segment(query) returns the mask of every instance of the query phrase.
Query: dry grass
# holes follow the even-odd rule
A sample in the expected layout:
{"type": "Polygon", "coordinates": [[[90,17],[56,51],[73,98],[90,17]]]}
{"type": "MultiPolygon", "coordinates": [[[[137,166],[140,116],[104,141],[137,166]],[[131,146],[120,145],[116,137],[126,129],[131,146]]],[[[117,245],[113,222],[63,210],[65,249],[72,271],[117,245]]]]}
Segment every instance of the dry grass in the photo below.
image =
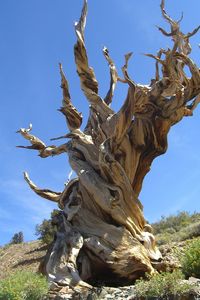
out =
{"type": "Polygon", "coordinates": [[[23,270],[28,270],[33,272],[37,272],[38,270],[39,265],[46,253],[47,247],[43,245],[40,241],[34,241],[32,242],[25,243],[19,244],[15,244],[7,246],[0,248],[0,280],[6,277],[10,274],[16,272],[14,271],[23,270]]]}

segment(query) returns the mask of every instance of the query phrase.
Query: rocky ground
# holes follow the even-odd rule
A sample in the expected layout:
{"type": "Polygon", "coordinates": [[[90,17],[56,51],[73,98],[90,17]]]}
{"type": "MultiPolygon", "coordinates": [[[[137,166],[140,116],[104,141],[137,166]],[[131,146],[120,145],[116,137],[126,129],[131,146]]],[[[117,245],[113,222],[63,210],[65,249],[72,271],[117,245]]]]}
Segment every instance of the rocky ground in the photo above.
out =
{"type": "MultiPolygon", "coordinates": [[[[189,281],[190,283],[195,285],[194,289],[190,294],[186,294],[181,296],[169,296],[165,298],[162,297],[160,298],[155,297],[139,299],[136,297],[136,293],[134,285],[130,286],[120,287],[116,288],[112,287],[107,287],[95,288],[91,291],[80,295],[80,293],[69,290],[64,292],[59,295],[61,296],[54,297],[56,296],[52,295],[52,299],[50,296],[50,300],[71,300],[69,299],[76,300],[130,300],[200,300],[200,280],[198,281],[194,278],[190,278],[189,281]]],[[[185,281],[184,279],[183,284],[185,281]]]]}
{"type": "MultiPolygon", "coordinates": [[[[35,241],[31,242],[7,246],[0,248],[0,280],[4,278],[10,274],[16,271],[23,270],[28,270],[33,272],[37,272],[40,263],[45,255],[47,248],[39,241],[35,241]]],[[[135,294],[135,290],[134,285],[129,286],[119,287],[96,287],[91,291],[81,295],[78,292],[70,290],[63,290],[63,294],[59,297],[55,297],[53,294],[50,299],[60,300],[77,299],[97,300],[95,299],[110,300],[114,299],[117,300],[136,300],[135,294]],[[73,293],[73,296],[70,295],[73,293]]],[[[188,241],[184,242],[176,243],[172,243],[169,245],[163,245],[161,248],[163,255],[171,260],[174,260],[174,263],[177,263],[176,253],[178,248],[180,252],[181,250],[188,241]]],[[[199,287],[194,289],[197,291],[189,295],[184,296],[177,298],[168,298],[171,300],[185,300],[200,299],[200,279],[199,281],[194,278],[190,278],[190,282],[194,282],[199,287]]]]}

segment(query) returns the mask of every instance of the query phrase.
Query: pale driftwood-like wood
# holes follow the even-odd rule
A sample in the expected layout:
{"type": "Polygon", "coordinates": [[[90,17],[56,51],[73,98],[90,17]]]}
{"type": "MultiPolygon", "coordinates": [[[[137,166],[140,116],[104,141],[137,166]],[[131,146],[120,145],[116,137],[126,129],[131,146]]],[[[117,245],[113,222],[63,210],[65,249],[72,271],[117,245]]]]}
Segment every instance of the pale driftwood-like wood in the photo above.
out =
{"type": "Polygon", "coordinates": [[[59,138],[69,138],[68,142],[58,147],[54,146],[47,146],[38,138],[30,134],[32,125],[27,129],[22,128],[18,132],[26,139],[30,141],[31,146],[19,146],[19,147],[38,150],[41,157],[45,157],[67,153],[71,167],[77,173],[77,178],[69,181],[62,193],[38,188],[25,172],[25,179],[33,191],[44,198],[57,202],[62,211],[55,221],[58,229],[55,240],[48,253],[43,268],[49,279],[52,290],[75,289],[82,290],[91,288],[90,283],[102,278],[108,281],[113,277],[117,282],[121,280],[131,281],[147,272],[153,274],[163,266],[161,255],[156,245],[151,227],[144,218],[142,205],[138,198],[142,187],[143,179],[149,170],[154,159],[158,156],[165,153],[167,149],[167,136],[170,128],[184,117],[192,115],[200,100],[200,74],[199,69],[189,56],[191,49],[189,39],[198,31],[200,27],[187,34],[182,33],[180,27],[180,20],[176,22],[166,13],[164,0],[161,3],[161,11],[164,18],[171,26],[170,33],[159,27],[162,34],[172,39],[173,43],[172,49],[160,49],[156,55],[145,54],[156,61],[156,68],[155,77],[148,86],[135,83],[128,74],[128,62],[131,57],[131,53],[125,54],[125,63],[122,69],[124,78],[119,78],[115,64],[111,58],[107,48],[102,49],[110,71],[110,85],[106,97],[101,99],[98,90],[98,83],[93,70],[89,65],[85,43],[84,34],[87,11],[87,1],[85,0],[80,20],[75,25],[77,40],[74,50],[76,66],[82,89],[90,105],[89,119],[85,130],[81,131],[82,116],[73,105],[70,96],[68,83],[60,63],[61,85],[63,92],[63,103],[60,111],[64,114],[70,132],[59,138]],[[110,108],[113,98],[115,89],[118,82],[126,84],[128,89],[127,96],[120,110],[116,113],[110,108]],[[184,71],[186,65],[189,69],[191,74],[189,78],[184,71]]]}

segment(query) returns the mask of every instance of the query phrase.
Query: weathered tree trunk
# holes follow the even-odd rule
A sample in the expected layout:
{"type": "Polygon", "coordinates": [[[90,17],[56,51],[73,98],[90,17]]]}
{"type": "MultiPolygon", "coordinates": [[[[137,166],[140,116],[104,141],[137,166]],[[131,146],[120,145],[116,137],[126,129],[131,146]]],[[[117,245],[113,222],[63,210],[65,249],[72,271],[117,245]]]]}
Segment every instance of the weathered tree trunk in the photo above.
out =
{"type": "Polygon", "coordinates": [[[167,150],[167,135],[172,125],[178,122],[185,116],[191,116],[200,99],[200,71],[189,57],[191,50],[189,38],[198,31],[199,27],[191,33],[183,34],[180,30],[179,21],[175,22],[166,13],[164,7],[164,0],[160,3],[163,16],[171,26],[171,32],[167,33],[164,29],[158,28],[163,34],[172,38],[174,45],[172,49],[161,49],[157,55],[146,54],[156,60],[156,73],[149,86],[138,85],[129,77],[127,69],[131,53],[125,55],[125,64],[122,69],[124,78],[119,78],[115,65],[109,55],[108,49],[104,48],[103,53],[108,63],[110,70],[110,88],[105,98],[101,98],[98,93],[98,84],[93,69],[89,66],[84,37],[87,9],[87,1],[85,0],[80,21],[74,25],[78,41],[74,48],[75,59],[82,89],[89,102],[90,110],[88,122],[84,132],[80,129],[82,122],[82,116],[72,104],[67,80],[60,65],[63,94],[63,103],[60,110],[66,118],[67,124],[70,132],[61,138],[68,138],[70,141],[58,147],[54,146],[47,146],[38,138],[30,134],[32,127],[18,130],[22,135],[31,142],[32,146],[20,147],[38,150],[39,154],[43,158],[64,153],[68,154],[71,167],[77,173],[77,178],[70,181],[61,194],[45,189],[39,189],[29,178],[25,172],[25,179],[33,190],[42,197],[57,202],[61,210],[60,214],[56,219],[58,230],[56,238],[47,255],[44,267],[49,279],[52,283],[51,288],[59,290],[68,287],[82,290],[90,288],[92,283],[103,276],[104,280],[114,277],[117,283],[120,279],[131,281],[147,272],[151,274],[155,273],[155,268],[162,259],[161,255],[155,244],[155,239],[152,233],[151,227],[146,221],[143,215],[143,208],[138,198],[141,190],[144,177],[150,169],[152,161],[167,150]],[[122,108],[116,113],[110,108],[116,84],[120,81],[128,86],[128,93],[122,108]],[[189,67],[191,78],[187,77],[184,71],[185,66],[189,67]]]}

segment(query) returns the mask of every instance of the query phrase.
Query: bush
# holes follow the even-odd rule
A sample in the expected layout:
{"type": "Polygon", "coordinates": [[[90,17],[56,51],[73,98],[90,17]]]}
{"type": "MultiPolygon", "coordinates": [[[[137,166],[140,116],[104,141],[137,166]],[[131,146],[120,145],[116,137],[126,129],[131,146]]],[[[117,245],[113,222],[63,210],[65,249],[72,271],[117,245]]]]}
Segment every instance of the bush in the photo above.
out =
{"type": "Polygon", "coordinates": [[[192,239],[192,238],[200,236],[200,222],[195,222],[197,223],[190,224],[187,226],[182,228],[177,232],[173,232],[173,230],[171,230],[171,228],[166,229],[163,233],[160,233],[156,235],[156,240],[158,245],[161,245],[166,244],[172,242],[177,242],[184,241],[188,239],[192,239]]]}
{"type": "Polygon", "coordinates": [[[194,239],[196,240],[191,241],[189,245],[185,248],[183,255],[181,259],[182,269],[186,277],[192,276],[200,278],[200,239],[194,239]]]}
{"type": "Polygon", "coordinates": [[[200,222],[196,223],[194,223],[189,225],[189,226],[186,227],[181,230],[179,236],[179,240],[184,241],[182,240],[192,239],[192,238],[200,236],[200,222]]]}
{"type": "Polygon", "coordinates": [[[34,273],[33,273],[26,271],[19,271],[15,273],[4,279],[0,282],[0,300],[40,300],[44,299],[47,294],[48,290],[48,285],[46,279],[41,275],[34,273]]]}
{"type": "Polygon", "coordinates": [[[18,232],[20,233],[15,233],[10,242],[10,244],[17,244],[25,242],[24,241],[24,239],[23,232],[18,232]]]}
{"type": "Polygon", "coordinates": [[[171,215],[167,217],[162,217],[160,221],[157,222],[152,224],[153,229],[156,236],[156,238],[158,245],[161,245],[172,242],[178,242],[200,236],[200,213],[198,213],[194,212],[193,214],[183,211],[184,212],[180,212],[175,215],[171,215]]]}
{"type": "Polygon", "coordinates": [[[173,241],[174,241],[173,236],[173,235],[168,233],[164,233],[162,234],[158,234],[156,237],[156,241],[158,246],[165,244],[167,244],[173,241]]]}
{"type": "Polygon", "coordinates": [[[173,228],[176,232],[180,230],[182,228],[194,222],[194,220],[198,219],[199,218],[199,214],[195,213],[191,215],[187,212],[183,211],[184,212],[178,212],[178,214],[176,215],[171,215],[167,217],[162,216],[161,220],[153,224],[152,224],[154,231],[155,234],[164,233],[162,232],[168,231],[169,228],[173,228]]]}
{"type": "Polygon", "coordinates": [[[147,276],[148,280],[137,280],[135,285],[136,295],[138,298],[143,297],[145,298],[156,297],[156,299],[165,299],[173,295],[183,295],[187,293],[187,294],[193,290],[192,286],[188,283],[183,282],[184,276],[181,272],[177,270],[172,273],[167,273],[169,272],[157,274],[152,277],[147,276]]]}
{"type": "Polygon", "coordinates": [[[53,219],[61,212],[58,210],[54,209],[51,214],[51,218],[49,220],[45,219],[43,221],[41,224],[36,226],[36,235],[38,235],[40,240],[44,243],[46,244],[50,244],[53,240],[56,232],[57,231],[55,223],[54,224],[53,219]]]}

